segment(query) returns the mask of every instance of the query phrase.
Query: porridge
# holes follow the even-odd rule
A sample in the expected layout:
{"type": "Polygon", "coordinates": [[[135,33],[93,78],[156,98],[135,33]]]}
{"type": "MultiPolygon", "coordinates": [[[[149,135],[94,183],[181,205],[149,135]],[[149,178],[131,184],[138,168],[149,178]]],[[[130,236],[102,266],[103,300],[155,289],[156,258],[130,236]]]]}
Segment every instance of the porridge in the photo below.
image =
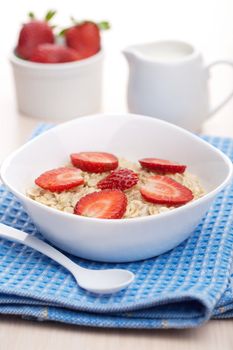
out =
{"type": "Polygon", "coordinates": [[[36,185],[34,187],[27,189],[26,195],[36,201],[47,206],[69,213],[91,217],[115,219],[124,218],[133,218],[159,214],[173,209],[188,202],[193,201],[203,196],[205,192],[197,176],[190,173],[186,170],[186,166],[174,162],[153,158],[146,158],[141,160],[137,163],[124,159],[119,159],[112,155],[107,153],[87,152],[71,155],[71,163],[61,168],[55,169],[44,173],[35,180],[36,185]]]}

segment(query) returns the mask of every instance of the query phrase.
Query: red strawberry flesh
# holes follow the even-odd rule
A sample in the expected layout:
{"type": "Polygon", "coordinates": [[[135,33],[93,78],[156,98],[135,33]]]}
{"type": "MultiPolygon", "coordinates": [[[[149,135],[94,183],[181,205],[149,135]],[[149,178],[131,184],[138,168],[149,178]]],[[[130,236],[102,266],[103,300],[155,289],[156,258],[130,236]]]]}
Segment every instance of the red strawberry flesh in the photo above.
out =
{"type": "Polygon", "coordinates": [[[46,21],[43,21],[33,20],[29,22],[25,24],[24,24],[20,32],[17,46],[16,51],[17,55],[24,59],[30,59],[38,45],[48,43],[52,44],[53,42],[54,44],[54,35],[52,29],[46,21]]]}
{"type": "Polygon", "coordinates": [[[116,190],[105,190],[98,192],[94,192],[83,197],[78,201],[74,209],[74,214],[89,217],[108,219],[118,219],[122,218],[126,210],[127,204],[127,199],[125,195],[122,191],[116,190]]]}
{"type": "Polygon", "coordinates": [[[71,154],[71,161],[74,166],[81,169],[81,170],[86,171],[92,173],[100,173],[110,171],[116,169],[118,166],[118,159],[112,154],[104,152],[79,152],[81,153],[77,153],[71,154]]]}
{"type": "Polygon", "coordinates": [[[100,49],[100,31],[97,24],[92,22],[86,21],[82,23],[71,27],[65,31],[65,35],[66,45],[76,50],[82,57],[82,58],[86,58],[91,56],[97,53],[100,49]]]}
{"type": "Polygon", "coordinates": [[[61,168],[54,169],[47,171],[39,176],[35,181],[36,185],[46,190],[48,190],[52,192],[60,192],[68,190],[77,186],[81,185],[85,182],[84,181],[81,175],[81,171],[79,169],[62,167],[63,168],[61,168]]]}
{"type": "Polygon", "coordinates": [[[169,177],[160,175],[155,175],[148,178],[146,183],[141,187],[140,191],[142,196],[146,201],[157,204],[163,204],[168,206],[172,206],[181,205],[186,203],[190,201],[194,198],[191,190],[174,180],[169,177]]]}
{"type": "Polygon", "coordinates": [[[63,63],[75,61],[79,60],[81,58],[79,54],[74,50],[60,45],[52,44],[43,44],[38,46],[35,50],[33,54],[30,58],[30,61],[40,63],[63,63]]]}
{"type": "Polygon", "coordinates": [[[100,181],[98,182],[97,187],[100,189],[118,189],[123,191],[133,187],[133,186],[137,184],[138,180],[138,175],[131,170],[129,169],[121,169],[113,171],[109,174],[109,175],[100,181]]]}
{"type": "Polygon", "coordinates": [[[145,158],[140,160],[139,161],[139,162],[143,169],[144,168],[151,171],[166,173],[182,173],[185,171],[186,167],[187,166],[171,161],[162,159],[154,158],[145,158]]]}

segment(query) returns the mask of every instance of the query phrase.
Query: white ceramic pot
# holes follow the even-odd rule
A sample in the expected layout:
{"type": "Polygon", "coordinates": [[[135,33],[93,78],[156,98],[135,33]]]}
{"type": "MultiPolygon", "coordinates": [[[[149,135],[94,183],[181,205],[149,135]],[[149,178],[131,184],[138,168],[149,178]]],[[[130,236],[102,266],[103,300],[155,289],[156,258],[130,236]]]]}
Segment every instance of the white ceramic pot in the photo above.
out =
{"type": "Polygon", "coordinates": [[[13,69],[16,91],[18,110],[22,113],[29,116],[46,120],[55,121],[68,120],[83,115],[95,113],[101,111],[102,89],[102,75],[103,51],[89,58],[79,61],[67,63],[51,64],[36,63],[27,61],[19,58],[13,53],[10,58],[13,69]]]}

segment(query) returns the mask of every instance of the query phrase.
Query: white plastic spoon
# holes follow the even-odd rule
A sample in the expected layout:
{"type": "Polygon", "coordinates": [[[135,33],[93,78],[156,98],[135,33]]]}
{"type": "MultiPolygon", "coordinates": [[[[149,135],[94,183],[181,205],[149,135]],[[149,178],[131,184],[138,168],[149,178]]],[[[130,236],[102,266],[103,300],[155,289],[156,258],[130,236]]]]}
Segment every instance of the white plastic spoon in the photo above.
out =
{"type": "Polygon", "coordinates": [[[84,268],[78,265],[68,258],[58,250],[41,240],[35,237],[24,232],[11,227],[0,223],[0,237],[7,239],[11,241],[18,242],[25,245],[30,247],[38,251],[52,259],[57,262],[71,272],[80,287],[91,292],[101,294],[107,294],[114,293],[121,290],[125,288],[132,282],[134,278],[134,274],[128,270],[118,269],[94,270],[84,268]]]}

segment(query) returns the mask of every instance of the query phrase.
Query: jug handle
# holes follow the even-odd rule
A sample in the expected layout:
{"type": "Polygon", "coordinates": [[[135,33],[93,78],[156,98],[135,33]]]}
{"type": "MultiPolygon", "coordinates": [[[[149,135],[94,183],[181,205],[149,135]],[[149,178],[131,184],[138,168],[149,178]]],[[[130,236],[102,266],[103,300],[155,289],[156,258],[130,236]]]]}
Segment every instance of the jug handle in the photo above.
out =
{"type": "MultiPolygon", "coordinates": [[[[222,101],[216,106],[211,109],[210,110],[207,116],[208,117],[210,117],[220,110],[224,105],[228,103],[233,96],[233,89],[224,99],[223,101],[222,101]]],[[[209,75],[212,68],[218,65],[225,65],[230,66],[233,70],[233,61],[227,60],[218,60],[211,63],[207,66],[207,71],[209,75]]]]}

